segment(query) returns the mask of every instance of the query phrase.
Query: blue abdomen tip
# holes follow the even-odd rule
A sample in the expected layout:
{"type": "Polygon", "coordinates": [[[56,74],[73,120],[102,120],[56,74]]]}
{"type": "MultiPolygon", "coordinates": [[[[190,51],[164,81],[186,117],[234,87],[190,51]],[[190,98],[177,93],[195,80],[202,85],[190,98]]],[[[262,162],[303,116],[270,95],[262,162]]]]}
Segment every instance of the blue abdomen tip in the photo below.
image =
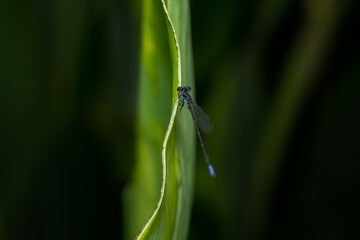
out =
{"type": "Polygon", "coordinates": [[[209,172],[212,177],[215,177],[215,172],[212,166],[213,165],[208,165],[209,172]]]}

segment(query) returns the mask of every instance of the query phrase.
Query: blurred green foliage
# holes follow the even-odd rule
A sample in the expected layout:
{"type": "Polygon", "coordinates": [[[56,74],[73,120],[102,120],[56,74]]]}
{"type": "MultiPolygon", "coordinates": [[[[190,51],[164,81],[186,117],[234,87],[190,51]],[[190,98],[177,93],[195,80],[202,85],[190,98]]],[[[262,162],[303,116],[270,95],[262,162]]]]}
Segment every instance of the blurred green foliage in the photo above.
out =
{"type": "Polygon", "coordinates": [[[122,227],[121,192],[129,176],[134,156],[134,125],[138,45],[138,9],[131,9],[128,2],[110,1],[52,1],[37,0],[33,1],[0,1],[0,107],[1,111],[0,130],[1,141],[0,148],[0,239],[118,239],[122,237],[122,227]]]}
{"type": "MultiPolygon", "coordinates": [[[[190,0],[191,34],[180,35],[188,40],[192,39],[197,102],[213,118],[215,131],[203,138],[217,175],[215,179],[209,178],[201,150],[197,155],[196,168],[192,168],[195,178],[194,199],[188,237],[194,239],[355,239],[360,237],[357,221],[360,215],[358,190],[359,180],[358,172],[360,155],[358,149],[360,92],[360,65],[358,0],[310,0],[296,1],[276,0],[236,1],[190,0]]],[[[150,169],[142,174],[156,174],[149,190],[151,200],[137,209],[125,208],[121,195],[127,183],[133,179],[134,159],[140,159],[140,139],[141,103],[147,101],[141,91],[146,86],[140,85],[142,30],[144,26],[143,12],[150,11],[144,1],[93,0],[21,1],[1,0],[0,6],[0,239],[117,239],[131,235],[129,213],[149,215],[156,205],[161,185],[161,149],[154,153],[159,161],[156,166],[149,162],[142,163],[150,169]]],[[[152,144],[161,144],[170,117],[173,94],[170,72],[166,70],[169,83],[158,96],[149,96],[148,105],[154,99],[167,99],[161,108],[154,110],[159,119],[143,123],[158,127],[150,137],[158,140],[152,144]]],[[[163,68],[153,72],[159,74],[173,65],[170,48],[167,44],[169,61],[163,61],[163,68]]],[[[181,125],[190,120],[185,113],[176,120],[175,131],[181,131],[181,125]]],[[[194,129],[190,128],[187,137],[192,138],[194,129]]],[[[179,154],[190,151],[194,149],[179,149],[179,154]]],[[[148,30],[155,35],[158,28],[148,30]]],[[[173,1],[180,4],[188,1],[173,1]]],[[[179,28],[184,23],[178,20],[179,28]]],[[[159,65],[155,58],[152,64],[159,65]]]]}

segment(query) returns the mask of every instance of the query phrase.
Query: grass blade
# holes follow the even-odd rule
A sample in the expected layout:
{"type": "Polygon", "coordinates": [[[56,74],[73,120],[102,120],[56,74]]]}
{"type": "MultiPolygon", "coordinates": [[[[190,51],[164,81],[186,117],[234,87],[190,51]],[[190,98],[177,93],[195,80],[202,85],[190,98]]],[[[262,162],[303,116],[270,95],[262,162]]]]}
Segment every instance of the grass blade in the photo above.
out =
{"type": "Polygon", "coordinates": [[[137,124],[137,136],[139,140],[137,150],[138,155],[134,176],[125,193],[125,227],[127,231],[126,237],[131,240],[140,230],[142,225],[144,225],[137,239],[186,239],[189,225],[193,186],[195,154],[195,134],[189,114],[182,114],[174,120],[177,112],[177,87],[182,85],[182,75],[186,80],[184,84],[194,87],[193,82],[192,51],[191,46],[189,8],[187,1],[176,2],[172,1],[165,1],[144,0],[142,40],[142,52],[140,70],[139,110],[139,120],[137,124]],[[160,196],[157,203],[155,199],[160,196]]]}

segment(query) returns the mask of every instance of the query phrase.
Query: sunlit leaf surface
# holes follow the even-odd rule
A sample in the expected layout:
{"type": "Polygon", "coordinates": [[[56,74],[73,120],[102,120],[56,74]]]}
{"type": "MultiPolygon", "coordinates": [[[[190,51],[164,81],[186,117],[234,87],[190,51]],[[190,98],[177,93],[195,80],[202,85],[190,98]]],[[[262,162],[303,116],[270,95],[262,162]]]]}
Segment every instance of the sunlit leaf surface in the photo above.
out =
{"type": "Polygon", "coordinates": [[[144,0],[142,31],[142,45],[140,65],[140,82],[138,102],[137,142],[137,161],[132,181],[125,193],[125,227],[128,239],[132,239],[136,236],[140,239],[186,239],[189,225],[191,204],[192,200],[195,151],[195,135],[192,121],[188,112],[177,114],[177,87],[183,85],[190,85],[194,88],[193,79],[192,54],[189,18],[189,7],[187,1],[169,1],[165,2],[150,0],[144,0]]]}

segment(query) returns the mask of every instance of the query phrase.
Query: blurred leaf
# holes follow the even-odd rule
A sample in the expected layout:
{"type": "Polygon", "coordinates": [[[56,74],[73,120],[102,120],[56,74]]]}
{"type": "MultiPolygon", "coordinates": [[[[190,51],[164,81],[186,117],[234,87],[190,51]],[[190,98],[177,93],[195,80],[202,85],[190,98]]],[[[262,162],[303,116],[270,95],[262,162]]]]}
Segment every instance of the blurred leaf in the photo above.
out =
{"type": "Polygon", "coordinates": [[[174,126],[177,109],[177,87],[183,85],[193,85],[193,67],[190,30],[189,5],[187,1],[170,1],[164,2],[152,0],[144,0],[142,27],[142,45],[140,65],[140,81],[138,107],[139,114],[136,126],[137,132],[137,160],[133,178],[125,193],[125,224],[126,238],[133,239],[141,231],[141,226],[145,225],[137,239],[186,239],[189,225],[193,190],[195,151],[195,136],[193,124],[189,114],[184,111],[178,118],[177,124],[174,126]],[[184,79],[183,84],[181,75],[184,79]]]}
{"type": "Polygon", "coordinates": [[[258,147],[258,151],[255,156],[254,165],[251,177],[251,184],[245,214],[246,224],[245,228],[253,238],[265,233],[265,229],[268,223],[271,209],[271,201],[273,197],[279,177],[282,165],[283,158],[289,139],[307,96],[308,90],[314,84],[314,80],[316,76],[320,71],[322,61],[329,49],[334,32],[336,29],[340,14],[342,14],[345,8],[336,8],[336,1],[317,1],[319,2],[308,1],[306,20],[300,31],[291,51],[283,71],[278,88],[274,96],[269,116],[265,125],[258,147]],[[318,8],[318,12],[313,10],[318,8]]]}

